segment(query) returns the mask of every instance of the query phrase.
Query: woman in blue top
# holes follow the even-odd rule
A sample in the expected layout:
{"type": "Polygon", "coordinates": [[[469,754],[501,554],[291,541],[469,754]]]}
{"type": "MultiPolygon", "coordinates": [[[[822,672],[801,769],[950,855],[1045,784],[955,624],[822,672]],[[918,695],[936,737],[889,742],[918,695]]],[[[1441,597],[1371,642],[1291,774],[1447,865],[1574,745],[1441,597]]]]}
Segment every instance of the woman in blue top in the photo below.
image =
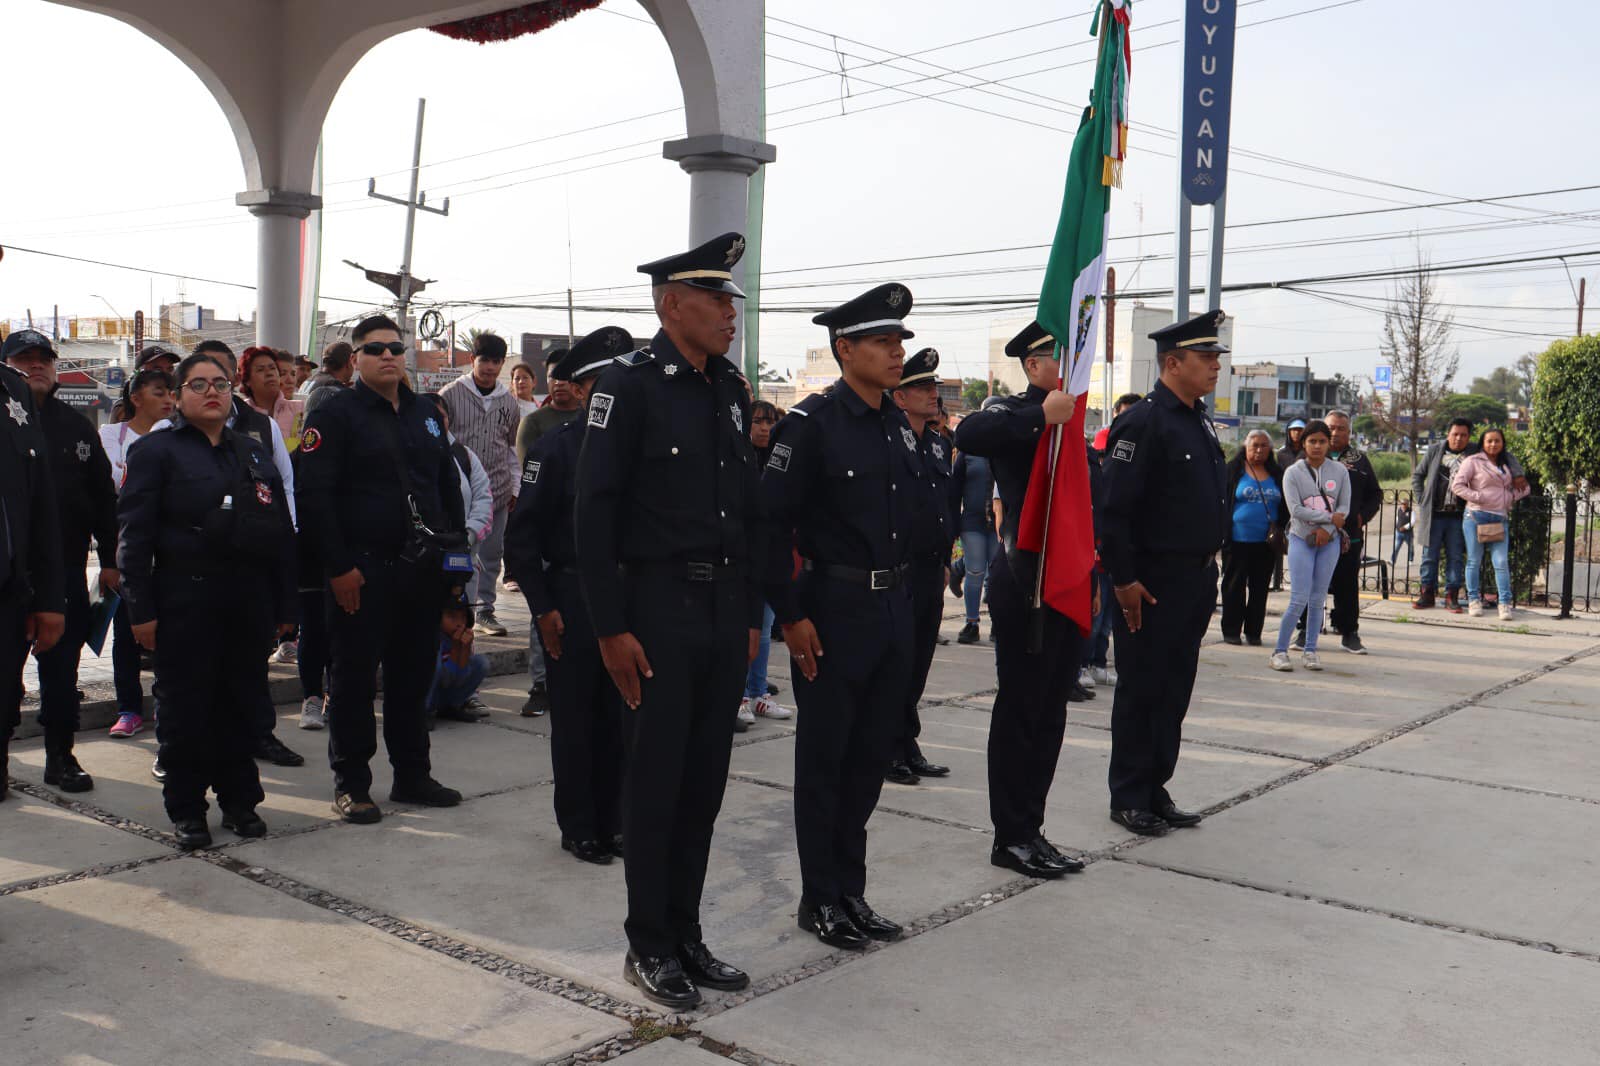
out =
{"type": "Polygon", "coordinates": [[[1222,598],[1223,610],[1221,628],[1226,644],[1260,646],[1264,622],[1268,586],[1278,554],[1268,543],[1268,532],[1273,523],[1284,529],[1289,520],[1281,489],[1282,471],[1273,455],[1271,437],[1262,429],[1254,429],[1247,436],[1243,446],[1228,466],[1233,506],[1230,534],[1223,547],[1222,598]]]}

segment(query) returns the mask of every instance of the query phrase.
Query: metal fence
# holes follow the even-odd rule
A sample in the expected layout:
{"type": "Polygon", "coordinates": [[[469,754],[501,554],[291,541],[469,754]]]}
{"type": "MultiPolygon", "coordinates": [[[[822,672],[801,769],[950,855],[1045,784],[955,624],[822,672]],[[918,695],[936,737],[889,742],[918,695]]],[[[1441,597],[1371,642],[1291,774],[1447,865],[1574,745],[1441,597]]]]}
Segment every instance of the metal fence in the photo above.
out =
{"type": "MultiPolygon", "coordinates": [[[[1600,611],[1600,508],[1594,495],[1533,494],[1515,504],[1508,526],[1514,604],[1564,608],[1565,613],[1600,611]]],[[[1413,534],[1397,538],[1395,531],[1401,502],[1412,502],[1412,490],[1385,490],[1383,506],[1366,529],[1362,552],[1361,589],[1388,597],[1415,597],[1421,590],[1420,571],[1425,546],[1413,534]]],[[[1485,574],[1481,586],[1487,602],[1496,596],[1493,575],[1485,574]]],[[[1444,593],[1445,577],[1441,572],[1438,579],[1438,593],[1444,593]]]]}

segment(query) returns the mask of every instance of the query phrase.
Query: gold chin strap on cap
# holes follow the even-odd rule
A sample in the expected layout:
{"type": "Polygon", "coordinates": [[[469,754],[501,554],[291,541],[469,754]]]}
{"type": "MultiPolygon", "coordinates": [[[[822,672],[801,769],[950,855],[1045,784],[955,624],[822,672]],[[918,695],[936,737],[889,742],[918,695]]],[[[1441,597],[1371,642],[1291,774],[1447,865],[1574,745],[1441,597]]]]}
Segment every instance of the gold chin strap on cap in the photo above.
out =
{"type": "Polygon", "coordinates": [[[666,282],[676,282],[697,279],[714,279],[728,281],[732,280],[732,272],[711,270],[693,270],[679,272],[667,275],[666,282]]]}
{"type": "Polygon", "coordinates": [[[1027,351],[1032,352],[1044,346],[1048,345],[1053,346],[1055,342],[1054,336],[1046,335],[1029,346],[1027,351]]]}
{"type": "Polygon", "coordinates": [[[1213,343],[1219,343],[1219,337],[1214,336],[1208,337],[1192,338],[1178,343],[1176,347],[1183,348],[1187,348],[1202,344],[1213,343]]]}

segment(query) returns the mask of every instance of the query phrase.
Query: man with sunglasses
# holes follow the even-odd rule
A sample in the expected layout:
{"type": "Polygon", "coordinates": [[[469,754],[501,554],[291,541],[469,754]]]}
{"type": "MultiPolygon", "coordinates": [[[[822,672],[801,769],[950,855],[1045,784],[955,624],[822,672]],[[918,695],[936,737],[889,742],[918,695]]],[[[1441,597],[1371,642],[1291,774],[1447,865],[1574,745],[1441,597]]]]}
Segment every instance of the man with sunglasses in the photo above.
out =
{"type": "Polygon", "coordinates": [[[379,314],[361,321],[352,332],[359,378],[353,387],[332,396],[310,416],[302,440],[300,494],[305,533],[328,581],[332,673],[329,700],[330,761],[335,778],[335,810],[348,822],[371,825],[383,817],[371,794],[370,758],[376,753],[375,678],[380,662],[384,673],[384,739],[394,772],[391,801],[442,807],[458,805],[462,795],[432,779],[424,701],[432,679],[441,628],[455,643],[460,663],[471,653],[469,613],[445,601],[454,577],[443,570],[454,553],[431,550],[446,535],[463,533],[465,517],[456,464],[440,421],[407,385],[399,326],[379,314]]]}

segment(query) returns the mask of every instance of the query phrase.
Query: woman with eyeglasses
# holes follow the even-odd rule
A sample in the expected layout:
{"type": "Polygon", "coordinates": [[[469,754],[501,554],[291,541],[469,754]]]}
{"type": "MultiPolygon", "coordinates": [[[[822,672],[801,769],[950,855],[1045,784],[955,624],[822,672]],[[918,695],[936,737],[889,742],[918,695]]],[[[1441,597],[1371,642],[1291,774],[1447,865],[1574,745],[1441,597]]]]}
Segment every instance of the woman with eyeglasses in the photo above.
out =
{"type": "Polygon", "coordinates": [[[197,352],[179,363],[177,413],[169,430],[142,437],[129,451],[119,505],[120,532],[119,559],[133,636],[155,654],[162,704],[157,724],[164,802],[180,848],[206,848],[212,841],[206,819],[208,786],[215,790],[224,826],[242,837],[261,837],[267,828],[255,810],[264,797],[255,763],[249,713],[266,695],[266,663],[260,652],[274,632],[292,629],[296,605],[291,524],[285,494],[269,448],[228,428],[233,383],[219,357],[197,352]]]}
{"type": "MultiPolygon", "coordinates": [[[[112,468],[113,483],[120,493],[126,474],[126,459],[129,449],[161,422],[171,417],[176,403],[176,384],[171,374],[158,364],[149,365],[135,373],[128,385],[125,420],[100,427],[99,434],[112,468]]],[[[118,711],[117,719],[110,729],[110,737],[131,738],[142,731],[144,722],[139,650],[128,619],[126,602],[118,604],[114,619],[113,672],[118,711]]]]}

